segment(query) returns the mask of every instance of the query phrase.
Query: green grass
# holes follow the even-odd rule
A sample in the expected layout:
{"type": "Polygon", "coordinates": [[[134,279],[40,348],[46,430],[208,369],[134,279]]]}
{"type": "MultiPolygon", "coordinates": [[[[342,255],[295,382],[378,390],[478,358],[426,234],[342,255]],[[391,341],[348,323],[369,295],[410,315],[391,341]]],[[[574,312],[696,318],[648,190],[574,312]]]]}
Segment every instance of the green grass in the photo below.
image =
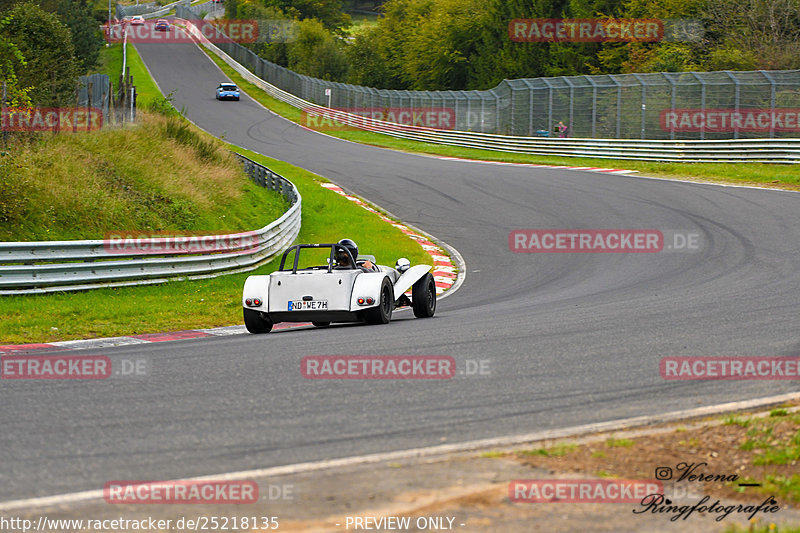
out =
{"type": "Polygon", "coordinates": [[[624,438],[620,439],[610,438],[606,440],[605,445],[610,448],[617,447],[623,447],[628,448],[633,447],[635,443],[633,440],[624,438]]]}
{"type": "Polygon", "coordinates": [[[773,523],[768,524],[752,524],[746,528],[735,524],[730,524],[724,531],[724,533],[800,533],[800,526],[779,526],[773,523]]]}
{"type": "Polygon", "coordinates": [[[578,445],[571,443],[560,443],[550,448],[543,448],[532,450],[525,450],[518,452],[522,455],[553,457],[562,457],[578,449],[578,445]]]}
{"type": "MultiPolygon", "coordinates": [[[[742,450],[752,452],[752,465],[757,466],[773,466],[759,479],[748,477],[737,482],[762,483],[754,490],[764,494],[775,495],[777,498],[794,502],[800,502],[800,475],[794,474],[795,465],[800,458],[800,413],[793,413],[781,408],[771,410],[769,417],[733,418],[730,423],[748,429],[745,433],[747,439],[738,447],[742,450]]],[[[727,425],[730,417],[724,420],[727,425]]],[[[732,488],[742,489],[731,484],[732,488]]]]}
{"type": "Polygon", "coordinates": [[[800,414],[791,414],[783,409],[772,411],[767,419],[750,420],[752,427],[747,432],[747,440],[740,445],[740,449],[747,451],[753,451],[758,453],[753,460],[753,465],[784,465],[791,464],[800,459],[800,429],[796,430],[788,442],[777,442],[774,435],[776,425],[782,423],[793,424],[794,429],[800,427],[800,414]]]}
{"type": "Polygon", "coordinates": [[[88,74],[99,73],[108,75],[111,82],[116,86],[120,75],[122,71],[122,43],[111,43],[105,46],[100,49],[97,66],[88,74]]]}
{"type": "MultiPolygon", "coordinates": [[[[800,175],[794,165],[748,163],[738,164],[712,163],[667,163],[604,159],[558,157],[483,150],[406,140],[367,131],[325,131],[329,135],[351,141],[403,151],[482,160],[555,165],[586,166],[635,170],[645,175],[668,178],[700,180],[713,182],[788,188],[800,188],[800,175]]],[[[214,54],[206,50],[207,55],[220,67],[227,76],[261,104],[293,122],[304,123],[300,110],[273,98],[257,87],[247,81],[214,54]]]]}
{"type": "Polygon", "coordinates": [[[106,128],[97,132],[41,136],[38,142],[9,146],[7,155],[0,159],[0,240],[12,241],[100,239],[109,233],[148,232],[190,232],[194,233],[235,232],[255,229],[280,216],[286,209],[285,200],[278,194],[259,187],[249,180],[224,143],[203,132],[198,132],[185,120],[142,113],[136,125],[124,128],[106,128]],[[36,186],[47,179],[48,187],[36,186]]]}
{"type": "Polygon", "coordinates": [[[137,95],[137,106],[143,108],[155,100],[162,98],[162,94],[149,74],[134,45],[128,43],[127,52],[127,64],[130,68],[130,73],[133,77],[137,95]]]}

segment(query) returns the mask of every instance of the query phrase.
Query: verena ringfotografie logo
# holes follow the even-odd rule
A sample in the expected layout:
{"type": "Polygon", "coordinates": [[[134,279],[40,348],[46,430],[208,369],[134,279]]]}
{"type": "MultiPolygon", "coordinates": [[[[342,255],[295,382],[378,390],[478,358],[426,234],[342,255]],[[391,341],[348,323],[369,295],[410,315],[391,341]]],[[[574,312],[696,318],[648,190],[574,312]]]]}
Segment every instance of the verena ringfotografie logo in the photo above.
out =
{"type": "Polygon", "coordinates": [[[0,357],[0,379],[15,379],[22,380],[43,379],[47,380],[54,379],[102,379],[122,377],[140,377],[148,374],[149,366],[149,360],[143,357],[131,358],[116,358],[112,361],[108,356],[42,355],[13,355],[0,357]]]}
{"type": "Polygon", "coordinates": [[[0,114],[0,128],[4,131],[95,131],[103,127],[103,115],[102,110],[95,108],[10,108],[3,110],[0,114]]]}
{"type": "Polygon", "coordinates": [[[111,481],[105,484],[103,491],[104,500],[110,504],[249,504],[256,503],[259,499],[259,486],[253,481],[111,481]]]}
{"type": "Polygon", "coordinates": [[[514,19],[509,24],[508,30],[510,39],[517,42],[656,42],[664,39],[664,23],[657,19],[570,19],[540,18],[538,19],[514,19]]]}
{"type": "Polygon", "coordinates": [[[664,251],[679,252],[696,252],[700,250],[700,234],[696,232],[664,231],[649,229],[519,229],[509,233],[508,241],[510,250],[516,253],[656,253],[664,251]]]}
{"type": "Polygon", "coordinates": [[[455,128],[456,122],[456,114],[453,108],[404,108],[341,108],[319,109],[306,109],[302,111],[303,121],[307,127],[320,130],[346,130],[369,129],[381,126],[386,128],[386,122],[406,126],[451,130],[455,128]]]}
{"type": "Polygon", "coordinates": [[[183,235],[147,234],[139,232],[129,233],[108,233],[103,240],[103,248],[108,254],[129,255],[157,255],[225,253],[244,254],[257,250],[260,240],[257,232],[248,232],[233,234],[205,235],[183,235]]]}
{"type": "Polygon", "coordinates": [[[663,493],[663,487],[660,482],[652,480],[592,479],[534,479],[532,480],[514,480],[509,485],[509,498],[512,502],[523,503],[637,503],[646,498],[663,493]]]}
{"type": "Polygon", "coordinates": [[[783,132],[800,132],[800,108],[768,109],[744,109],[721,108],[717,109],[665,109],[660,112],[660,126],[663,131],[688,132],[760,132],[778,131],[783,132]]]}
{"type": "Polygon", "coordinates": [[[379,356],[356,355],[352,356],[306,356],[301,359],[301,374],[307,379],[449,379],[455,377],[456,367],[455,359],[451,356],[379,356]]]}
{"type": "Polygon", "coordinates": [[[659,365],[662,378],[667,380],[800,380],[800,357],[718,357],[668,357],[662,358],[659,365]]]}
{"type": "MultiPolygon", "coordinates": [[[[106,40],[111,43],[122,42],[127,31],[127,41],[135,43],[157,43],[172,44],[179,43],[192,44],[193,40],[189,33],[181,28],[170,24],[160,24],[155,20],[148,20],[143,24],[136,25],[128,24],[120,24],[112,26],[110,31],[105,32],[106,40]]],[[[269,35],[259,39],[259,23],[255,20],[227,20],[221,19],[212,21],[202,20],[189,20],[206,39],[213,43],[253,43],[269,39],[269,35]]]]}

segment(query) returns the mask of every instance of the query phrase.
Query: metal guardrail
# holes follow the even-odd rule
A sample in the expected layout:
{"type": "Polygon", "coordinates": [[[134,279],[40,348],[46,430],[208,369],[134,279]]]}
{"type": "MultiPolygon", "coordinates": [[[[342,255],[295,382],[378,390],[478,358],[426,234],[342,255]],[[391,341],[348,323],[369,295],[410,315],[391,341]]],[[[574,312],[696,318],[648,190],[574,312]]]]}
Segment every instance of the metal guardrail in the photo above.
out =
{"type": "MultiPolygon", "coordinates": [[[[273,85],[259,77],[211,42],[189,21],[182,18],[181,22],[185,25],[192,36],[224,61],[243,77],[273,97],[309,113],[335,117],[338,122],[356,128],[406,139],[431,143],[506,152],[555,156],[675,162],[745,162],[800,163],[800,139],[791,138],[718,140],[652,140],[530,137],[438,129],[404,125],[372,119],[365,121],[363,117],[318,105],[302,99],[273,85]]],[[[248,55],[254,54],[239,45],[235,45],[248,55]]],[[[192,13],[188,10],[182,13],[179,8],[178,15],[192,13]]]]}
{"type": "Polygon", "coordinates": [[[261,229],[235,234],[192,237],[194,243],[227,242],[223,251],[213,250],[202,253],[192,250],[181,250],[175,239],[151,238],[116,242],[112,239],[96,240],[21,242],[0,242],[0,295],[29,294],[160,283],[172,280],[206,278],[253,270],[285,250],[297,237],[301,224],[301,195],[290,181],[248,158],[235,154],[252,180],[261,186],[279,191],[292,205],[281,217],[261,229]],[[172,243],[168,251],[160,252],[168,243],[172,243]],[[146,254],[136,250],[150,250],[146,254]]]}

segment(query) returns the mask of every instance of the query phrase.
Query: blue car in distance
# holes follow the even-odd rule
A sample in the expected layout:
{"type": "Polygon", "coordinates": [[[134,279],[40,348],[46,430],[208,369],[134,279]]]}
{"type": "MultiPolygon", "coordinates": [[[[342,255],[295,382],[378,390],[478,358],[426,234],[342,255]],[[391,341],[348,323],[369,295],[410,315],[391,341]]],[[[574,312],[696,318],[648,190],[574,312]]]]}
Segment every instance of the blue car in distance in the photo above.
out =
{"type": "Polygon", "coordinates": [[[224,100],[231,99],[239,102],[240,97],[240,93],[238,88],[235,84],[231,83],[220,83],[216,90],[216,100],[224,100]]]}

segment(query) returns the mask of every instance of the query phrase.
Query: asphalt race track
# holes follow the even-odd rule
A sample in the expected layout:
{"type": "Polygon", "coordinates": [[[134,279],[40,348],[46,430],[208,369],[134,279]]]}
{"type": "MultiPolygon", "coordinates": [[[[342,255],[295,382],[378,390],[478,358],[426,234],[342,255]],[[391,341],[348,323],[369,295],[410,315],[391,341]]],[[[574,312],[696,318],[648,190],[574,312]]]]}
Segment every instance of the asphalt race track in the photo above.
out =
{"type": "Polygon", "coordinates": [[[467,264],[467,280],[458,292],[440,302],[435,319],[417,320],[406,310],[386,326],[346,326],[149,344],[83,352],[148,360],[147,377],[93,381],[4,381],[0,387],[2,429],[0,436],[0,501],[102,488],[106,481],[172,479],[517,434],[798,391],[792,381],[664,381],[658,363],[664,356],[797,356],[800,271],[800,194],[695,184],[592,173],[446,161],[343,142],[304,129],[270,113],[244,95],[240,102],[216,102],[213,89],[225,76],[195,46],[150,44],[137,47],[164,93],[174,91],[175,103],[196,124],[228,141],[319,173],[459,249],[467,264]],[[508,232],[522,228],[648,228],[699,233],[702,249],[694,253],[619,254],[515,254],[508,249],[508,232]],[[463,372],[467,360],[489,360],[490,375],[423,381],[384,380],[348,381],[303,379],[299,369],[302,356],[335,354],[452,355],[463,372]]]}

